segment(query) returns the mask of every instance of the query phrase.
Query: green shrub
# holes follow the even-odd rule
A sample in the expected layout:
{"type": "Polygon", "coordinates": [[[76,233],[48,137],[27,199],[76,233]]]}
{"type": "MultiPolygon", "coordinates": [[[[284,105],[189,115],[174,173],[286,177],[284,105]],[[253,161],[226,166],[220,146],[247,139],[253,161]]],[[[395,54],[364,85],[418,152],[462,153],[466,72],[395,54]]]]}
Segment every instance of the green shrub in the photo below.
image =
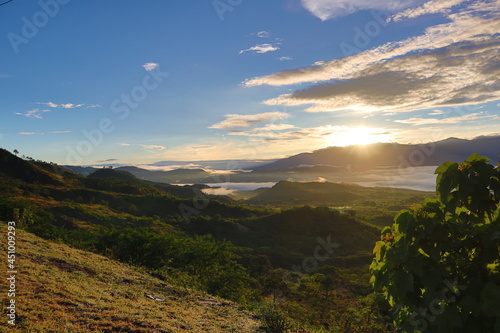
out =
{"type": "Polygon", "coordinates": [[[375,258],[371,266],[373,286],[382,291],[395,312],[395,324],[406,332],[500,332],[500,209],[500,166],[495,168],[487,158],[474,154],[461,164],[447,162],[437,169],[437,200],[427,200],[418,208],[403,211],[398,214],[392,227],[386,227],[382,232],[382,240],[377,242],[374,250],[375,258]]]}

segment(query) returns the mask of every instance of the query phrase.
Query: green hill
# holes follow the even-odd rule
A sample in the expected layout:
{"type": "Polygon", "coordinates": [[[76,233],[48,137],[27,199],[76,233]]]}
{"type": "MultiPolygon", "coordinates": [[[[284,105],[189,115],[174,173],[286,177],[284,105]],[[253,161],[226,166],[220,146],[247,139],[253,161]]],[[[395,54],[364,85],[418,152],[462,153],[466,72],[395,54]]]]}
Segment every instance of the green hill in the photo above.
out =
{"type": "Polygon", "coordinates": [[[341,205],[363,197],[355,193],[357,190],[356,185],[351,185],[332,183],[321,183],[317,182],[305,183],[285,181],[280,181],[270,189],[250,199],[251,202],[286,202],[290,204],[336,204],[341,205]]]}
{"type": "Polygon", "coordinates": [[[340,206],[346,205],[353,206],[380,204],[390,202],[394,205],[397,203],[404,205],[420,202],[424,197],[432,197],[434,194],[430,192],[424,192],[406,189],[375,187],[366,187],[355,184],[349,183],[315,182],[302,182],[280,181],[271,188],[255,191],[253,196],[249,192],[250,197],[247,202],[256,202],[295,205],[317,205],[340,206]]]}

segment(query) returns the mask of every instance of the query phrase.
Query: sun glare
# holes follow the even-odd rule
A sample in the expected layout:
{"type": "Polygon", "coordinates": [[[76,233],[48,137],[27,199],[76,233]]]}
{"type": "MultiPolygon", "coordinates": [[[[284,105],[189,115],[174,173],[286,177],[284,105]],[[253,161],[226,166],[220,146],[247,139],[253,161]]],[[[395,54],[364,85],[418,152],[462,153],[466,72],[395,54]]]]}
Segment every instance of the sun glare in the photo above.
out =
{"type": "Polygon", "coordinates": [[[373,143],[382,142],[390,142],[390,133],[375,128],[359,127],[354,128],[346,128],[331,135],[326,138],[327,141],[330,146],[338,146],[361,145],[365,145],[373,143]]]}

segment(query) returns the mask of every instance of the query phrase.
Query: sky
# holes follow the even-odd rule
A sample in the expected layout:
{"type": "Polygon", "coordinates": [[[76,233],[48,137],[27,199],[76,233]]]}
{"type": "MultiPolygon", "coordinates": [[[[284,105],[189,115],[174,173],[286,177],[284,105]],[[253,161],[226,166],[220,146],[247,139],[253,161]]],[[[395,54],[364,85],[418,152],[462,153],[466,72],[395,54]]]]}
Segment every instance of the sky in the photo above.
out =
{"type": "Polygon", "coordinates": [[[500,78],[499,64],[500,0],[411,0],[391,1],[369,0],[149,0],[143,1],[121,0],[51,0],[29,1],[14,0],[0,6],[1,33],[0,38],[0,147],[37,159],[64,164],[90,165],[111,163],[138,164],[166,161],[248,160],[280,158],[327,147],[378,142],[423,143],[454,137],[466,138],[500,134],[500,78]]]}

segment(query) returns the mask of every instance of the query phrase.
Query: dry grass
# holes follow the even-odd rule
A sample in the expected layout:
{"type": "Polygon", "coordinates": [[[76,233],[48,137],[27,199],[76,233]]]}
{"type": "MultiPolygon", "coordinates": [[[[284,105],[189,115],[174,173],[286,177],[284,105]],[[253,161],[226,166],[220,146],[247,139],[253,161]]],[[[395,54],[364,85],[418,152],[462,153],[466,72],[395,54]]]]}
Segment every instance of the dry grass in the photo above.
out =
{"type": "MultiPolygon", "coordinates": [[[[17,230],[17,287],[16,301],[18,318],[16,327],[7,324],[6,310],[7,290],[4,276],[2,280],[2,318],[0,324],[0,331],[7,332],[180,332],[256,332],[261,324],[252,314],[239,308],[236,304],[172,285],[168,285],[136,269],[98,255],[74,249],[65,245],[51,243],[21,230],[17,230]],[[148,298],[146,293],[165,299],[161,301],[148,298]]],[[[0,226],[2,237],[2,248],[1,255],[4,265],[3,272],[7,271],[6,256],[6,228],[3,222],[0,226]]]]}

